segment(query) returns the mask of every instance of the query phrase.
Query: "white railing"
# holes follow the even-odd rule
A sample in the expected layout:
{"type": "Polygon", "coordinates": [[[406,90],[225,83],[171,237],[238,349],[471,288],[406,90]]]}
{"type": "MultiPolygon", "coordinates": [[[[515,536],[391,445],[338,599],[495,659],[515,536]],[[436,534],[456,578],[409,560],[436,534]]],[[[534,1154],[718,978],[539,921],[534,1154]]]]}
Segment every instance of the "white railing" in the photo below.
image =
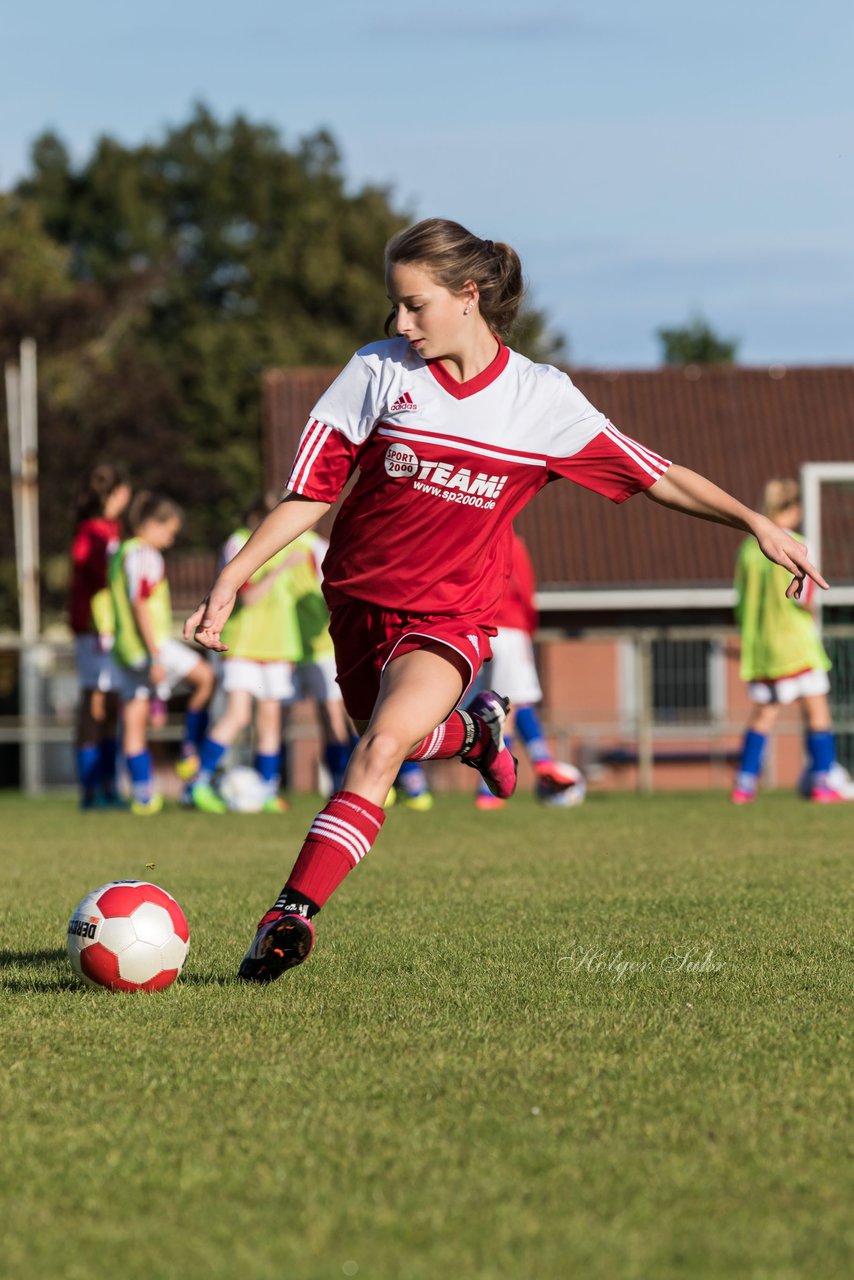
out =
{"type": "MultiPolygon", "coordinates": [[[[734,706],[727,696],[724,667],[735,662],[739,635],[733,628],[696,626],[600,629],[569,635],[544,628],[539,637],[541,651],[551,644],[571,646],[612,640],[622,653],[623,695],[603,702],[594,715],[577,715],[571,704],[561,709],[556,698],[542,708],[541,716],[559,757],[573,760],[604,783],[629,769],[639,791],[653,791],[659,767],[706,763],[709,768],[707,785],[726,785],[745,720],[744,705],[734,706]]],[[[0,712],[0,745],[19,749],[18,778],[10,776],[15,767],[5,760],[7,776],[0,775],[0,786],[21,785],[30,792],[73,785],[74,763],[73,744],[77,683],[70,638],[45,638],[26,648],[27,668],[37,685],[37,697],[28,694],[28,713],[0,712]]],[[[841,759],[850,769],[854,761],[854,624],[824,625],[824,642],[835,650],[832,701],[841,759]]],[[[18,635],[0,636],[0,701],[11,702],[9,691],[17,684],[19,706],[22,641],[18,635]]],[[[312,719],[296,716],[285,730],[285,740],[294,752],[317,749],[317,729],[312,719]]],[[[152,742],[174,744],[181,738],[180,717],[173,713],[164,727],[152,730],[152,742]]],[[[461,770],[442,771],[442,786],[455,787],[461,770]]],[[[780,737],[801,731],[790,719],[775,731],[780,737]]]]}

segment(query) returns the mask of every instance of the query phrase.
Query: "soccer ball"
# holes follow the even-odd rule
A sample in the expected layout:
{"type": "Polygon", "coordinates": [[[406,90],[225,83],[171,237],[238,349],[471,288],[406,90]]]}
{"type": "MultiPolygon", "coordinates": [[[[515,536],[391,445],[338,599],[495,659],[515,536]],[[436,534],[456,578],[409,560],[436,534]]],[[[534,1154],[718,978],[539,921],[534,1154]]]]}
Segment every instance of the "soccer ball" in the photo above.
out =
{"type": "MultiPolygon", "coordinates": [[[[854,783],[848,770],[838,762],[835,762],[828,773],[827,778],[828,786],[839,793],[846,800],[854,800],[854,783]]],[[[797,790],[801,796],[808,799],[812,789],[812,768],[806,765],[798,781],[797,790]]]]}
{"type": "Polygon", "coordinates": [[[586,781],[581,771],[571,764],[564,762],[560,762],[560,768],[570,774],[576,779],[574,785],[558,793],[551,792],[541,786],[537,786],[537,797],[544,804],[555,807],[574,807],[583,803],[586,793],[586,781]]]}
{"type": "Polygon", "coordinates": [[[223,777],[218,788],[221,795],[230,809],[239,813],[256,813],[261,812],[268,797],[267,785],[258,772],[251,767],[241,766],[230,769],[223,777]]]}
{"type": "Polygon", "coordinates": [[[184,915],[175,898],[152,883],[131,880],[107,883],[87,894],[75,908],[68,925],[67,948],[72,967],[87,985],[125,991],[159,991],[174,982],[183,967],[189,948],[189,929],[184,915]]]}

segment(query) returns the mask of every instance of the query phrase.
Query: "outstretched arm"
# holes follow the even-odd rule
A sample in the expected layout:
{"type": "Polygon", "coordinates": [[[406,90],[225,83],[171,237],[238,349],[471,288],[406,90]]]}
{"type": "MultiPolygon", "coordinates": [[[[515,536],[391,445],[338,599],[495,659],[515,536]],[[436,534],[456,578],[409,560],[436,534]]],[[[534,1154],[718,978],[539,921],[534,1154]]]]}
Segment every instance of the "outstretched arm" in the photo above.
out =
{"type": "Polygon", "coordinates": [[[311,500],[296,494],[288,494],[282,501],[261,523],[234,558],[224,566],[210,592],[184,624],[184,640],[195,640],[204,647],[217,651],[224,651],[228,648],[220,640],[221,631],[234,606],[237,592],[268,559],[318,522],[330,508],[330,504],[311,500]]]}
{"type": "Polygon", "coordinates": [[[745,506],[701,475],[681,466],[672,465],[665,474],[644,492],[648,498],[672,509],[745,531],[755,536],[761,549],[768,559],[781,565],[794,575],[786,593],[788,597],[799,598],[806,576],[825,589],[829,586],[818,570],[808,559],[804,546],[769,519],[745,506]]]}

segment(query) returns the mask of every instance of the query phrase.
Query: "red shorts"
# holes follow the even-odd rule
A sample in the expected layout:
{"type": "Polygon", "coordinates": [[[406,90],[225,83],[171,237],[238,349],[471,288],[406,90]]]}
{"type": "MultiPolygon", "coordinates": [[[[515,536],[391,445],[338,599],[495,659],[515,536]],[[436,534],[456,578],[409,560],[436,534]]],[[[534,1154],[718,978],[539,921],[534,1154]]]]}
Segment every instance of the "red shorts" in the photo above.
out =
{"type": "Polygon", "coordinates": [[[366,721],[370,719],[378,694],[384,668],[392,659],[436,643],[446,646],[450,651],[448,656],[459,669],[464,685],[463,695],[474,679],[482,663],[491,657],[490,637],[495,635],[495,628],[488,628],[443,615],[427,615],[391,611],[368,602],[340,596],[330,607],[330,632],[334,643],[338,680],[347,712],[353,720],[366,721]]]}

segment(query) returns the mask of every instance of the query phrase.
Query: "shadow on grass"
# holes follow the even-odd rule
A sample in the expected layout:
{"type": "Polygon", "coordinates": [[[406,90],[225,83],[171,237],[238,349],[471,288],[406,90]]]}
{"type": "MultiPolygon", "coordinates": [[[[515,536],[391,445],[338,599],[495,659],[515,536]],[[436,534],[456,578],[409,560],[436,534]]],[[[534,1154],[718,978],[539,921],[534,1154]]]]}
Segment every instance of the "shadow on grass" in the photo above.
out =
{"type": "Polygon", "coordinates": [[[57,948],[32,951],[0,951],[0,986],[7,991],[24,993],[38,991],[51,992],[78,989],[81,984],[70,974],[57,979],[53,968],[58,961],[68,962],[66,950],[57,948]],[[24,974],[9,974],[10,969],[30,971],[24,974]]]}
{"type": "Polygon", "coordinates": [[[183,986],[207,986],[230,987],[238,984],[237,974],[228,974],[208,972],[183,972],[178,979],[178,983],[183,986]]]}
{"type": "MultiPolygon", "coordinates": [[[[11,992],[55,991],[81,989],[81,982],[72,974],[58,978],[55,974],[54,967],[57,961],[67,962],[66,950],[57,948],[34,951],[20,951],[0,950],[0,987],[11,992]],[[12,975],[9,970],[18,970],[12,975]],[[20,969],[29,970],[21,974],[20,969]]],[[[207,972],[183,972],[178,981],[181,986],[228,987],[239,986],[236,974],[207,972]]]]}
{"type": "Polygon", "coordinates": [[[67,953],[65,949],[54,948],[34,951],[20,951],[0,950],[0,968],[5,968],[11,966],[26,966],[41,967],[51,962],[66,959],[67,953]]]}

